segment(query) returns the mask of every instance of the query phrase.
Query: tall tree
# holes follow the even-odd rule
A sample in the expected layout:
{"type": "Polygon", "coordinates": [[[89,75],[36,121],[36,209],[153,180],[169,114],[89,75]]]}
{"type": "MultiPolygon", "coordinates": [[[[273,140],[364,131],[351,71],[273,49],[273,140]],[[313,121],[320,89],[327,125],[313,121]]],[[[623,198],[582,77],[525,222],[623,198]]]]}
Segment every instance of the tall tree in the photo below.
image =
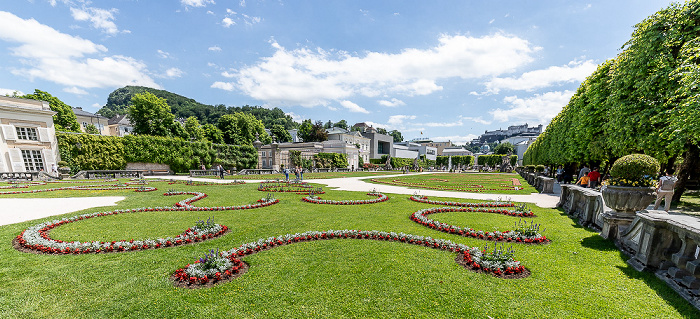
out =
{"type": "Polygon", "coordinates": [[[310,119],[304,119],[302,123],[299,128],[298,135],[302,138],[304,142],[308,142],[311,141],[311,137],[313,130],[313,125],[310,119]]]}
{"type": "Polygon", "coordinates": [[[267,144],[271,143],[271,137],[267,134],[261,121],[249,114],[240,112],[225,115],[218,119],[217,127],[222,131],[225,144],[242,145],[251,145],[256,139],[256,134],[259,134],[259,138],[262,143],[267,144]]]}
{"type": "MultiPolygon", "coordinates": [[[[328,138],[327,132],[322,121],[316,121],[314,125],[311,128],[310,132],[307,137],[308,138],[304,138],[305,143],[306,142],[319,142],[326,141],[328,138]]],[[[305,123],[302,123],[302,127],[304,127],[305,123]]],[[[310,124],[310,119],[309,122],[310,124]]]]}
{"type": "Polygon", "coordinates": [[[224,142],[223,135],[222,131],[212,124],[206,124],[202,126],[203,134],[204,132],[204,137],[213,143],[219,144],[223,144],[224,142]]]}
{"type": "Polygon", "coordinates": [[[52,111],[57,112],[53,117],[54,124],[56,130],[61,131],[80,132],[80,126],[74,113],[71,107],[49,93],[36,89],[33,94],[27,94],[23,96],[19,96],[20,98],[45,101],[49,102],[49,105],[52,111]]]}
{"type": "Polygon", "coordinates": [[[194,140],[198,141],[204,139],[205,133],[197,118],[192,116],[186,119],[184,128],[188,135],[190,140],[194,140]]]}
{"type": "Polygon", "coordinates": [[[174,123],[175,116],[170,112],[170,108],[164,99],[157,97],[148,91],[143,93],[132,96],[132,103],[128,109],[128,118],[134,128],[134,133],[157,136],[173,136],[174,125],[180,125],[174,123]]]}
{"type": "Polygon", "coordinates": [[[502,142],[504,143],[500,143],[494,147],[493,152],[495,154],[503,155],[504,154],[513,153],[515,149],[514,145],[508,142],[502,142]]]}
{"type": "Polygon", "coordinates": [[[340,120],[340,121],[333,124],[333,127],[336,127],[348,130],[348,125],[346,121],[346,120],[342,119],[344,120],[340,120]]]}
{"type": "Polygon", "coordinates": [[[393,137],[393,142],[398,143],[396,142],[401,142],[403,141],[403,137],[401,132],[397,130],[393,130],[389,132],[389,135],[393,137]]]}
{"type": "Polygon", "coordinates": [[[283,127],[285,126],[278,124],[274,124],[270,130],[271,131],[271,135],[275,137],[277,141],[282,143],[287,142],[291,142],[292,138],[288,131],[283,127]]]}

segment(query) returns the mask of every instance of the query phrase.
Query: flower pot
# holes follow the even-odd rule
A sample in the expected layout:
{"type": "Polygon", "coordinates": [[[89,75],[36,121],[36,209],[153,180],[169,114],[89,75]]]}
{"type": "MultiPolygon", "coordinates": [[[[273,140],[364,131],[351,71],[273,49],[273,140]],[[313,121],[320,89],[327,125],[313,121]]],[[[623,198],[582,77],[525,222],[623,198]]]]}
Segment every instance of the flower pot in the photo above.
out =
{"type": "Polygon", "coordinates": [[[618,212],[629,213],[634,213],[646,208],[655,200],[654,189],[653,187],[637,187],[615,186],[607,186],[602,191],[602,195],[606,206],[618,212]]]}

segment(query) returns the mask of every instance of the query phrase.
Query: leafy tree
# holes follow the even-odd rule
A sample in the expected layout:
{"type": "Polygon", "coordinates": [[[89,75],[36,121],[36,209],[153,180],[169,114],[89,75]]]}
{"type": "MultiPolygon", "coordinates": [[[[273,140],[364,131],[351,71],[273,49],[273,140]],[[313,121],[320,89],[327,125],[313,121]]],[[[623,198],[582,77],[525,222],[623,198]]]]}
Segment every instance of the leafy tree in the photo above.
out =
{"type": "Polygon", "coordinates": [[[199,141],[205,138],[205,132],[196,117],[192,116],[186,119],[184,127],[189,137],[189,140],[199,141]]]}
{"type": "Polygon", "coordinates": [[[101,134],[97,127],[94,124],[90,123],[91,124],[87,124],[87,125],[85,128],[86,133],[89,134],[101,134]]]}
{"type": "Polygon", "coordinates": [[[397,130],[394,130],[390,131],[389,134],[387,134],[393,137],[393,142],[401,142],[403,141],[403,137],[401,132],[397,130]]]}
{"type": "Polygon", "coordinates": [[[510,153],[513,153],[515,149],[514,145],[508,142],[504,142],[495,146],[493,150],[494,154],[502,155],[510,153]]]}
{"type": "Polygon", "coordinates": [[[313,129],[313,125],[310,119],[305,119],[302,123],[299,128],[298,134],[303,140],[305,142],[311,141],[311,137],[313,129]]]}
{"type": "Polygon", "coordinates": [[[284,128],[284,126],[279,124],[275,124],[275,126],[274,124],[270,130],[273,137],[274,136],[275,136],[277,141],[282,143],[285,142],[291,142],[292,138],[288,131],[284,128]]]}
{"type": "Polygon", "coordinates": [[[323,127],[325,129],[329,129],[333,127],[333,122],[329,120],[329,121],[324,124],[323,127]]]}
{"type": "Polygon", "coordinates": [[[333,124],[333,127],[336,127],[348,130],[348,125],[346,121],[346,120],[342,119],[344,120],[340,120],[340,121],[333,124]]]}
{"type": "Polygon", "coordinates": [[[223,115],[219,120],[217,124],[218,128],[222,131],[225,144],[242,145],[251,145],[256,139],[256,133],[259,134],[260,141],[265,144],[271,143],[271,138],[265,131],[262,122],[250,114],[239,112],[238,113],[223,115]]]}
{"type": "Polygon", "coordinates": [[[379,134],[389,135],[388,134],[387,132],[386,129],[382,128],[378,128],[376,129],[379,134]]]}
{"type": "Polygon", "coordinates": [[[203,134],[205,138],[213,143],[219,144],[223,144],[224,142],[223,135],[222,131],[212,124],[206,124],[202,126],[203,134]]]}
{"type": "Polygon", "coordinates": [[[174,119],[174,115],[170,112],[170,108],[164,99],[157,97],[149,92],[133,95],[132,103],[129,107],[128,112],[128,118],[134,128],[134,133],[139,134],[143,134],[155,136],[173,136],[173,130],[177,129],[174,119]]]}
{"type": "Polygon", "coordinates": [[[54,124],[57,131],[61,131],[80,132],[80,126],[74,113],[71,107],[49,93],[36,89],[33,94],[27,94],[19,98],[45,101],[49,102],[50,107],[52,111],[57,112],[53,117],[54,124]]]}

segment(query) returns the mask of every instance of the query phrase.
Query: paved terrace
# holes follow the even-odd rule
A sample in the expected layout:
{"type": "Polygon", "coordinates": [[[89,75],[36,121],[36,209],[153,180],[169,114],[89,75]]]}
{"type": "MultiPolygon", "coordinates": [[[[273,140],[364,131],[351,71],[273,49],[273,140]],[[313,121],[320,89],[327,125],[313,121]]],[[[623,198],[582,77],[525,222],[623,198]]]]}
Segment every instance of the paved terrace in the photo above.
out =
{"type": "MultiPolygon", "coordinates": [[[[433,197],[447,197],[467,199],[494,200],[500,198],[514,201],[531,203],[541,207],[554,208],[559,200],[560,188],[556,183],[554,187],[554,194],[543,194],[533,193],[529,195],[515,195],[440,191],[370,183],[364,180],[374,178],[374,176],[367,177],[353,177],[330,179],[316,179],[306,180],[310,183],[321,184],[331,189],[353,191],[361,191],[365,192],[375,189],[380,192],[387,193],[411,195],[415,193],[433,197]]],[[[104,207],[113,206],[126,197],[114,196],[106,197],[54,198],[19,199],[15,198],[0,198],[0,225],[5,225],[73,212],[95,207],[104,207]]],[[[231,181],[212,178],[192,178],[188,176],[162,176],[146,178],[158,178],[226,183],[231,181]]],[[[380,178],[405,176],[408,174],[397,174],[395,175],[382,175],[380,178]]],[[[246,180],[246,183],[258,183],[264,180],[246,180]]],[[[432,174],[429,172],[411,174],[432,174]]],[[[273,175],[269,177],[279,177],[282,175],[273,175]]]]}

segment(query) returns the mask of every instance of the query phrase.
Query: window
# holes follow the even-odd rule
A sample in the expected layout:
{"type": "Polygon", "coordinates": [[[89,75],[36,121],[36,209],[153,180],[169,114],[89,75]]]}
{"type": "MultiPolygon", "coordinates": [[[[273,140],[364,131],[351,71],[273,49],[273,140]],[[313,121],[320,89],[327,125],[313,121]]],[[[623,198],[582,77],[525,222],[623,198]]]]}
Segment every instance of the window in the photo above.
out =
{"type": "Polygon", "coordinates": [[[21,150],[23,159],[24,159],[25,170],[29,172],[34,171],[41,171],[44,167],[44,163],[43,158],[39,150],[21,150]]]}
{"type": "Polygon", "coordinates": [[[36,128],[24,127],[16,127],[17,138],[19,139],[28,140],[33,140],[38,141],[38,137],[36,128]]]}

